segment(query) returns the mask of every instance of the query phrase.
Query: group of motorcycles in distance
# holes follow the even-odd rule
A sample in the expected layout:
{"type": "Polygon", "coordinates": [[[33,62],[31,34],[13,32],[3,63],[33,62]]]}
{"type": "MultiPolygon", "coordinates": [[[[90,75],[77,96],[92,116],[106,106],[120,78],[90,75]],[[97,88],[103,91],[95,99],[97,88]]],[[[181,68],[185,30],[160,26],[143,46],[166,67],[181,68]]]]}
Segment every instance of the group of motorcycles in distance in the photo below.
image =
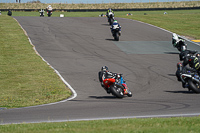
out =
{"type": "Polygon", "coordinates": [[[110,27],[112,35],[113,36],[115,41],[119,41],[119,37],[121,34],[121,27],[118,23],[114,18],[114,12],[110,9],[109,8],[106,14],[108,21],[109,25],[111,25],[111,29],[110,27]]]}
{"type": "Polygon", "coordinates": [[[181,62],[177,63],[177,65],[176,76],[178,81],[182,82],[182,87],[184,88],[188,88],[188,91],[192,91],[195,93],[200,93],[200,80],[199,73],[200,63],[199,65],[200,54],[196,51],[189,50],[187,49],[187,45],[185,42],[185,40],[178,35],[174,33],[172,35],[172,43],[174,47],[178,49],[179,52],[180,50],[179,56],[179,60],[183,62],[181,62]]]}
{"type": "MultiPolygon", "coordinates": [[[[52,8],[50,4],[46,9],[47,13],[47,16],[50,17],[51,17],[53,9],[52,8]]],[[[45,12],[44,9],[42,9],[38,12],[40,13],[40,17],[44,17],[45,14],[43,13],[45,12]]]]}

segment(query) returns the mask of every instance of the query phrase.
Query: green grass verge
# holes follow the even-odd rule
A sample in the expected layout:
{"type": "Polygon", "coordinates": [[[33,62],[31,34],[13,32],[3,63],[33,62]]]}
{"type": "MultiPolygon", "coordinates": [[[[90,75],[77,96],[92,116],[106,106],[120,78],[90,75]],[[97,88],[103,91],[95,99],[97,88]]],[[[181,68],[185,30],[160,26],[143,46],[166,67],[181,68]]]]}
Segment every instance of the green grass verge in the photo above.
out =
{"type": "Polygon", "coordinates": [[[3,133],[36,133],[34,132],[41,133],[53,133],[57,132],[62,133],[112,133],[199,133],[200,129],[200,118],[198,117],[180,117],[176,118],[158,118],[136,119],[120,119],[114,120],[82,121],[72,122],[50,123],[45,123],[25,124],[27,123],[22,124],[0,125],[0,132],[3,133]]]}
{"type": "Polygon", "coordinates": [[[0,93],[1,91],[0,100],[0,107],[10,108],[21,107],[36,105],[58,101],[65,99],[71,95],[71,93],[58,76],[53,70],[53,69],[48,66],[35,52],[29,42],[27,37],[24,32],[15,20],[11,17],[4,15],[0,15],[0,58],[0,93]]]}

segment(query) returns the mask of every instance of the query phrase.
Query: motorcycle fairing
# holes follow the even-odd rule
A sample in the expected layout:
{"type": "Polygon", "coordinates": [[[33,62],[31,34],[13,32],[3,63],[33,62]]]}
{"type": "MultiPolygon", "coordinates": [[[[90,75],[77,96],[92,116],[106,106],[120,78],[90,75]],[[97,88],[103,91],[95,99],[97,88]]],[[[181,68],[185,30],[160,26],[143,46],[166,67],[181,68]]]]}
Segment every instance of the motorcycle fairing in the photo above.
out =
{"type": "Polygon", "coordinates": [[[103,82],[106,88],[109,88],[111,84],[112,85],[115,81],[116,80],[112,78],[108,78],[104,80],[103,81],[103,82]]]}

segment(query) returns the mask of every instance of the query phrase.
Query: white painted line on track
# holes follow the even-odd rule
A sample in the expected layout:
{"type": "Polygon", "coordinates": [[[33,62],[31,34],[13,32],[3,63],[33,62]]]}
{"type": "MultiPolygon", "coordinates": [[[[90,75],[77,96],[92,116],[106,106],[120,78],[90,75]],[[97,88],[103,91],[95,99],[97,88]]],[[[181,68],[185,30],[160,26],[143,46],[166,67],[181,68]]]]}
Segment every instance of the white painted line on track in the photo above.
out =
{"type": "MultiPolygon", "coordinates": [[[[80,119],[76,119],[60,120],[53,120],[43,121],[39,121],[27,122],[28,123],[44,123],[59,122],[65,122],[80,121],[84,121],[99,120],[108,120],[123,119],[130,119],[139,118],[143,119],[152,118],[162,118],[177,117],[191,117],[200,116],[200,113],[191,113],[186,114],[174,114],[158,115],[152,115],[136,116],[132,116],[116,117],[110,117],[96,118],[80,119]]],[[[1,123],[0,124],[1,125],[12,124],[10,123],[1,123]]],[[[13,124],[23,124],[19,122],[20,123],[12,123],[13,124]]],[[[22,122],[25,123],[26,123],[26,122],[22,122]]]]}
{"type": "Polygon", "coordinates": [[[48,65],[52,68],[61,79],[64,83],[72,92],[73,93],[71,97],[61,101],[52,103],[45,104],[33,106],[18,108],[14,108],[17,109],[21,109],[26,108],[37,107],[51,105],[65,102],[73,99],[77,97],[77,93],[76,92],[67,81],[63,78],[59,72],[46,61],[37,51],[35,47],[32,42],[27,33],[17,20],[14,18],[17,22],[20,27],[21,27],[25,34],[27,36],[30,43],[33,47],[33,48],[37,55],[41,57],[43,61],[45,61],[47,64],[48,65]]]}

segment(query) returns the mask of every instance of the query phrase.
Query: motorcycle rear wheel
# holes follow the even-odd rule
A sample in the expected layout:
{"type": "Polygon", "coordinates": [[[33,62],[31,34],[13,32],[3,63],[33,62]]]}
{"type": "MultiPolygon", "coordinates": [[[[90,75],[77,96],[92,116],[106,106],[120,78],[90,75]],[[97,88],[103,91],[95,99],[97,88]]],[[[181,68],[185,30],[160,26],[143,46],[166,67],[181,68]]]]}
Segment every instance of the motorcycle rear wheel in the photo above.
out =
{"type": "Polygon", "coordinates": [[[119,33],[117,32],[114,37],[115,40],[118,41],[119,41],[119,33]]]}
{"type": "Polygon", "coordinates": [[[117,85],[112,85],[110,88],[111,93],[118,98],[123,98],[124,94],[123,93],[123,89],[119,87],[115,86],[117,85]]]}
{"type": "Polygon", "coordinates": [[[188,80],[189,89],[195,92],[196,93],[200,93],[200,87],[199,89],[200,86],[191,80],[188,80]]]}

